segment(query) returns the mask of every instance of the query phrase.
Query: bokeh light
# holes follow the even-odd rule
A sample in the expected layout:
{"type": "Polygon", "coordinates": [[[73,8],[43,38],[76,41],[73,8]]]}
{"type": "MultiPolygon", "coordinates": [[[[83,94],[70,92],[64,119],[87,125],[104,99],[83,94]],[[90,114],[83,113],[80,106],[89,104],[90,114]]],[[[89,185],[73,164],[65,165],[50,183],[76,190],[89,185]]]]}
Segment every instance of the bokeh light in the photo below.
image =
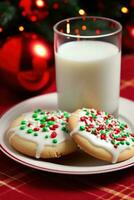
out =
{"type": "Polygon", "coordinates": [[[35,54],[41,57],[47,57],[48,53],[48,49],[47,48],[44,44],[38,43],[37,43],[33,45],[33,49],[35,54]]]}
{"type": "Polygon", "coordinates": [[[126,7],[122,7],[121,10],[122,13],[127,14],[128,12],[128,8],[126,7]]]}
{"type": "Polygon", "coordinates": [[[79,12],[80,15],[85,15],[85,11],[82,9],[80,9],[79,12]]]}

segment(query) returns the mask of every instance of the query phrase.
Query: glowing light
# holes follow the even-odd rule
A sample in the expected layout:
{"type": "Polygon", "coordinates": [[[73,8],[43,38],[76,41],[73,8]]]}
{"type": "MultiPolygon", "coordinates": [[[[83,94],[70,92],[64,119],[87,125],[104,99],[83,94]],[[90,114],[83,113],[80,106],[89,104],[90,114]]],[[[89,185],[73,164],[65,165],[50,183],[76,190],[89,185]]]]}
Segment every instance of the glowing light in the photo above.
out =
{"type": "Polygon", "coordinates": [[[24,27],[23,26],[19,26],[18,30],[19,28],[19,31],[23,32],[21,31],[24,31],[24,27]]]}
{"type": "Polygon", "coordinates": [[[37,21],[37,17],[34,15],[32,16],[31,17],[31,21],[33,22],[37,21]]]}
{"type": "Polygon", "coordinates": [[[134,29],[133,27],[130,31],[131,36],[134,37],[134,29]]]}
{"type": "Polygon", "coordinates": [[[44,7],[45,4],[43,0],[36,0],[36,5],[39,7],[44,7]]]}
{"type": "Polygon", "coordinates": [[[127,7],[122,7],[121,10],[122,13],[127,14],[128,12],[129,11],[127,7]]]}
{"type": "Polygon", "coordinates": [[[79,12],[80,15],[85,15],[85,11],[82,9],[80,9],[79,12]]]}
{"type": "Polygon", "coordinates": [[[86,30],[87,29],[86,25],[82,25],[82,30],[86,30]]]}
{"type": "Polygon", "coordinates": [[[56,3],[56,1],[53,5],[53,9],[59,9],[59,3],[56,3]]]}
{"type": "Polygon", "coordinates": [[[67,23],[66,27],[66,31],[69,35],[70,31],[70,23],[67,23]]]}
{"type": "Polygon", "coordinates": [[[0,32],[4,31],[3,30],[2,26],[1,28],[0,26],[0,32]]]}
{"type": "Polygon", "coordinates": [[[46,57],[47,55],[47,49],[44,45],[40,43],[36,43],[35,45],[34,43],[33,49],[36,54],[41,57],[46,57]]]}

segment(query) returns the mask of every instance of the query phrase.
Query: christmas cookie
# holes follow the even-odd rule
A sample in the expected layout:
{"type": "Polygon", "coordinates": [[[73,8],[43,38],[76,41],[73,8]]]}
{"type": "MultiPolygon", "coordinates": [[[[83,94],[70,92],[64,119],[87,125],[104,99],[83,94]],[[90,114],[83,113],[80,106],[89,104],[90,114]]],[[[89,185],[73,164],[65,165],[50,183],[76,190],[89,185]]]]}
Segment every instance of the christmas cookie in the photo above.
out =
{"type": "Polygon", "coordinates": [[[114,163],[129,159],[129,158],[134,156],[134,133],[131,132],[128,127],[127,124],[120,121],[116,119],[111,115],[106,112],[97,111],[94,109],[87,109],[83,108],[73,113],[69,119],[69,125],[71,130],[72,130],[70,134],[74,140],[82,150],[95,157],[106,161],[114,163]]]}
{"type": "Polygon", "coordinates": [[[40,110],[42,109],[38,109],[33,112],[27,113],[26,113],[21,116],[12,123],[8,131],[8,136],[9,142],[13,148],[22,153],[26,155],[38,158],[54,158],[69,154],[75,151],[76,150],[76,146],[74,142],[72,140],[68,132],[68,119],[70,115],[69,113],[60,111],[50,111],[52,112],[44,111],[40,110]]]}

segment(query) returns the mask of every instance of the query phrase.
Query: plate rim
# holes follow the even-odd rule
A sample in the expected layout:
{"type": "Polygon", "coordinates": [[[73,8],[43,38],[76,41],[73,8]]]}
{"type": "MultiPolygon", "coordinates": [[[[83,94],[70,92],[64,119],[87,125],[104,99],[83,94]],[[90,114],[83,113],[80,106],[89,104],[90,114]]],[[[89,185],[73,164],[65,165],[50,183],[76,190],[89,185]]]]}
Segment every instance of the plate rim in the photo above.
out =
{"type": "MultiPolygon", "coordinates": [[[[16,154],[16,157],[14,154],[7,146],[5,143],[3,146],[1,143],[0,146],[3,153],[7,155],[7,156],[15,161],[28,167],[29,167],[40,170],[50,172],[64,174],[75,174],[79,175],[90,174],[95,174],[106,173],[121,170],[126,168],[131,167],[134,165],[134,157],[130,158],[130,159],[123,162],[121,162],[126,164],[120,166],[120,163],[118,163],[114,164],[113,168],[108,168],[109,165],[105,165],[107,166],[107,169],[89,170],[89,169],[82,171],[80,169],[78,170],[70,170],[58,169],[54,169],[42,166],[37,166],[36,164],[32,164],[23,160],[24,159],[20,159],[19,155],[16,154]],[[4,148],[4,146],[5,145],[6,148],[4,148]]],[[[0,119],[0,124],[4,119],[5,121],[6,116],[15,109],[16,109],[28,101],[34,100],[38,99],[42,97],[46,98],[50,98],[51,95],[51,99],[54,95],[54,97],[58,94],[55,92],[52,93],[49,93],[29,98],[13,106],[4,113],[0,119]]],[[[129,104],[130,102],[134,104],[133,101],[130,100],[125,98],[120,97],[121,102],[122,101],[127,101],[129,104]]],[[[64,165],[63,165],[52,163],[52,164],[60,166],[63,168],[64,165]]],[[[4,133],[0,135],[0,138],[1,140],[4,133]]],[[[78,168],[83,168],[81,167],[75,166],[73,167],[78,168]]],[[[86,168],[91,168],[91,166],[87,166],[89,167],[83,167],[86,168]]],[[[73,166],[68,166],[66,167],[70,168],[73,166]]],[[[45,164],[45,162],[49,163],[46,161],[44,161],[45,164]]],[[[96,168],[98,167],[97,165],[96,168]]],[[[29,159],[31,159],[30,157],[29,159]]],[[[102,165],[101,167],[103,167],[102,165]]],[[[110,165],[111,167],[111,164],[110,165]]]]}

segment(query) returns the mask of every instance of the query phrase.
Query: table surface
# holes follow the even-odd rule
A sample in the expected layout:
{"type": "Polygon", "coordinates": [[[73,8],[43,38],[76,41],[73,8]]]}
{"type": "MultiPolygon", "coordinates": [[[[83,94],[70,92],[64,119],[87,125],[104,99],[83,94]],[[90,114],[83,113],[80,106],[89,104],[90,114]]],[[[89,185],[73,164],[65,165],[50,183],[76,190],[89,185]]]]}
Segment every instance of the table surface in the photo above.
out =
{"type": "MultiPolygon", "coordinates": [[[[100,199],[115,200],[119,199],[130,200],[134,200],[134,167],[119,171],[104,174],[92,175],[66,175],[44,172],[32,169],[15,162],[9,158],[0,151],[0,200],[21,200],[50,200],[55,198],[59,200],[73,200],[87,199],[94,200],[100,199]]],[[[120,95],[131,100],[134,100],[134,56],[124,56],[122,59],[121,82],[121,91],[120,95]]],[[[19,95],[14,92],[9,90],[6,86],[0,85],[1,96],[0,99],[0,114],[2,114],[8,109],[12,106],[26,98],[26,96],[19,95]]],[[[52,80],[47,88],[42,91],[43,94],[56,91],[55,82],[52,74],[52,80]]]]}

